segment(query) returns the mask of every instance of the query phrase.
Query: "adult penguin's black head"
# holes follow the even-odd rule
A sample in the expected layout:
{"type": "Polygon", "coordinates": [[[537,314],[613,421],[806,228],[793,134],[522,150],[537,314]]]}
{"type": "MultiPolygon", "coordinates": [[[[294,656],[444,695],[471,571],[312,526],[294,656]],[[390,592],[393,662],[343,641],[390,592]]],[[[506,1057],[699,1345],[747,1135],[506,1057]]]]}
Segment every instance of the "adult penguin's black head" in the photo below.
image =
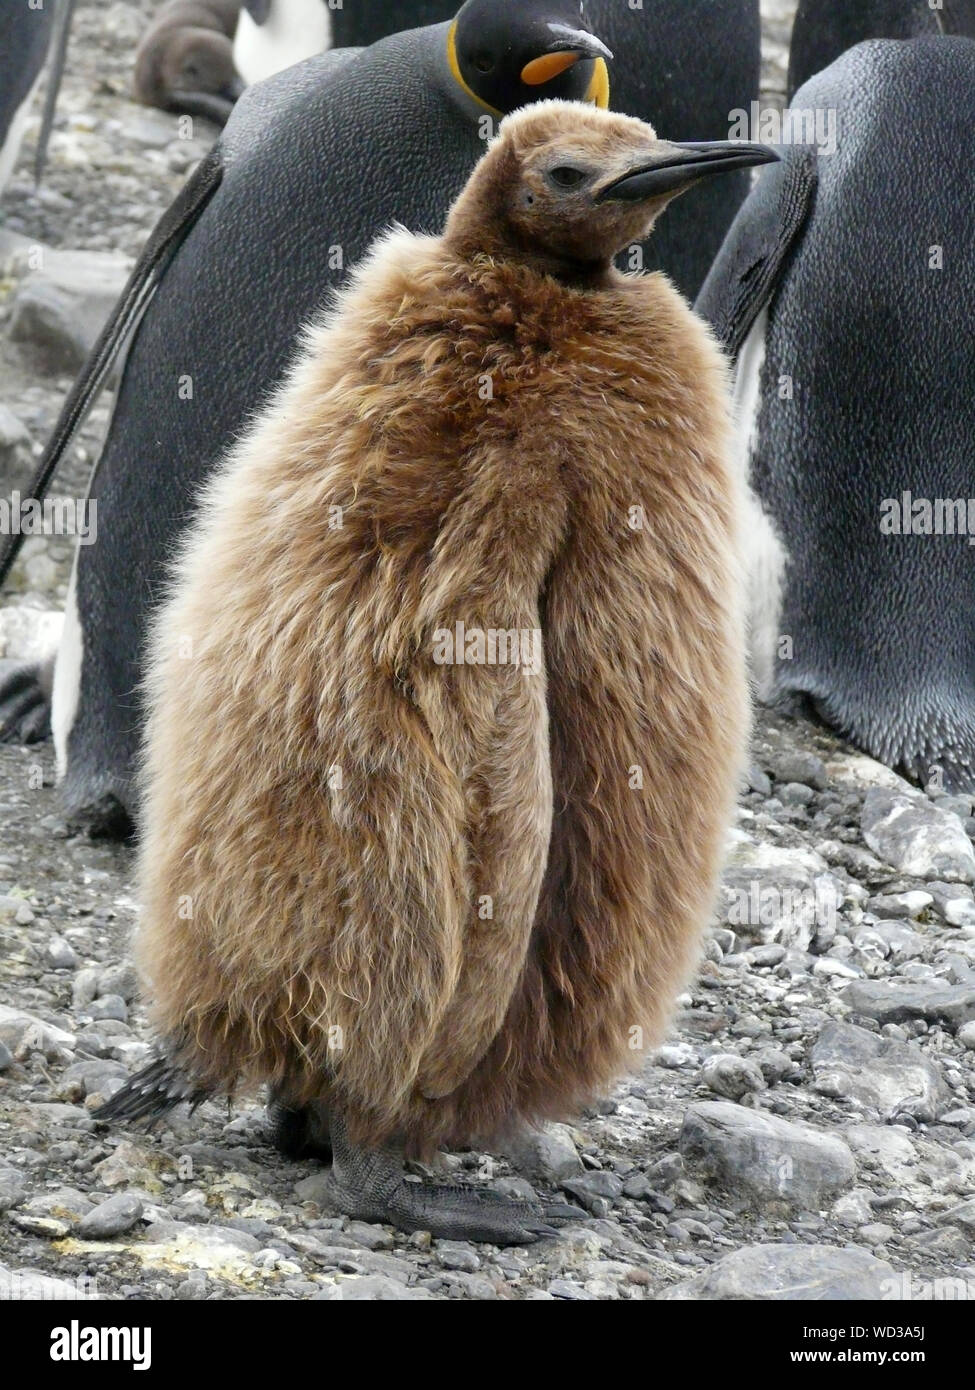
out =
{"type": "Polygon", "coordinates": [[[581,0],[466,0],[450,29],[448,41],[450,67],[456,81],[485,108],[500,115],[542,98],[587,101],[608,107],[609,85],[606,61],[614,55],[590,30],[581,0]]]}

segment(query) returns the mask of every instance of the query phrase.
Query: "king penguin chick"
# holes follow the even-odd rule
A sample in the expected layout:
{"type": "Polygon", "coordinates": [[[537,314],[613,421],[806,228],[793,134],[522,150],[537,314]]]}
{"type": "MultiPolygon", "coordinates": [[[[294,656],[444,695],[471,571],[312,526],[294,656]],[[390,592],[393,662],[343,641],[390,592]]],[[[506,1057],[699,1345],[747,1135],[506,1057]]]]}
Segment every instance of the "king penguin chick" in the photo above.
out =
{"type": "Polygon", "coordinates": [[[642,122],[576,103],[546,101],[508,117],[452,209],[441,238],[394,230],[375,244],[325,320],[310,328],[289,378],[210,484],[154,630],[150,663],[138,955],[164,1054],[103,1107],[102,1118],[158,1116],[179,1102],[267,1083],[286,1114],[289,1143],[301,1127],[333,1151],[333,1201],[345,1213],[450,1238],[529,1243],[578,1210],[511,1202],[496,1193],[404,1182],[402,1156],[490,1139],[522,1122],[571,1114],[658,1041],[708,916],[748,724],[727,379],[707,330],[663,276],[620,275],[611,262],[684,187],[701,177],[775,158],[761,146],[667,144],[642,122]]]}
{"type": "Polygon", "coordinates": [[[136,57],[134,77],[134,94],[141,103],[165,110],[208,117],[221,125],[225,124],[244,86],[234,67],[232,39],[240,10],[239,0],[170,0],[162,8],[141,42],[136,57]]]}

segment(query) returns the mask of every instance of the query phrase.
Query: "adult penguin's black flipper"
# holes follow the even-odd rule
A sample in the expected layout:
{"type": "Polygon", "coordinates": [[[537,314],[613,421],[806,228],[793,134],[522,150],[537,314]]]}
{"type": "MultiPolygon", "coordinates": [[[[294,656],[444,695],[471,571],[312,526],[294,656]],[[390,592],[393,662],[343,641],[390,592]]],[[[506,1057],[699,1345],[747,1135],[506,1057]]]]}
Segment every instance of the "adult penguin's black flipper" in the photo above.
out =
{"type": "Polygon", "coordinates": [[[706,279],[695,304],[696,311],[708,321],[729,357],[736,357],[756,319],[770,301],[785,262],[798,241],[815,199],[817,180],[816,156],[813,151],[792,149],[782,161],[767,168],[733,222],[721,250],[706,279]]]}
{"type": "Polygon", "coordinates": [[[46,162],[47,150],[53,125],[58,95],[63,74],[71,26],[76,0],[59,0],[49,56],[47,81],[39,135],[35,152],[34,167],[35,182],[40,185],[46,162]]]}
{"type": "Polygon", "coordinates": [[[813,212],[819,178],[816,156],[813,150],[793,147],[783,152],[782,161],[766,169],[739,211],[695,302],[695,310],[709,323],[726,354],[735,365],[736,416],[744,453],[740,461],[748,483],[749,582],[747,606],[752,679],[761,699],[773,694],[772,618],[782,586],[784,561],[776,536],[753,493],[752,450],[761,398],[760,383],[766,350],[765,338],[768,315],[813,212]]]}
{"type": "MultiPolygon", "coordinates": [[[[222,154],[215,146],[202,162],[154,229],[128,282],[85,365],[66,399],[51,438],[25,495],[40,501],[45,496],[58,466],[104,383],[120,350],[139,320],[174,255],[220,184],[223,174],[222,154]]],[[[4,583],[19,552],[23,537],[17,532],[5,536],[0,547],[0,588],[4,583]]]]}

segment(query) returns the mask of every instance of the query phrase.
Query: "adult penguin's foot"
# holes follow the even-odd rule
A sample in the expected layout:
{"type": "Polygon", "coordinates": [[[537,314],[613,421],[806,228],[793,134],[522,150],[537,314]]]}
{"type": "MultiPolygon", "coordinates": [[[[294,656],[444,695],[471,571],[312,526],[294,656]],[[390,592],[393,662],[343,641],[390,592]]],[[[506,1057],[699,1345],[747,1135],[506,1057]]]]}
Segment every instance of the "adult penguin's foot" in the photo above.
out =
{"type": "Polygon", "coordinates": [[[2,659],[0,663],[0,742],[30,744],[45,740],[50,735],[50,688],[45,676],[45,668],[37,664],[24,664],[2,659]]]}
{"type": "Polygon", "coordinates": [[[404,1176],[402,1151],[396,1146],[376,1151],[360,1149],[349,1144],[342,1122],[333,1111],[331,1126],[333,1157],[331,1199],[343,1213],[361,1220],[392,1225],[405,1232],[428,1231],[436,1238],[490,1243],[500,1246],[530,1244],[542,1238],[557,1236],[559,1226],[570,1220],[586,1219],[583,1210],[565,1203],[533,1203],[512,1200],[494,1192],[453,1185],[438,1185],[408,1182],[404,1176]]]}

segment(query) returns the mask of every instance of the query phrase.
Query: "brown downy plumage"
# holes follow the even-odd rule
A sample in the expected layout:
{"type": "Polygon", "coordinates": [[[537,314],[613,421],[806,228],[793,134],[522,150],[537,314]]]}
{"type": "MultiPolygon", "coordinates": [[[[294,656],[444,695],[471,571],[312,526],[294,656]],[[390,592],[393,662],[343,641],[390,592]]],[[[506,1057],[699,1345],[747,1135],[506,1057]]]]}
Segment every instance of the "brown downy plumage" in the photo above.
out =
{"type": "Polygon", "coordinates": [[[162,6],[140,44],[136,56],[133,83],[134,95],[139,102],[166,110],[204,115],[221,123],[225,122],[244,87],[233,64],[233,39],[241,7],[238,0],[169,0],[162,6]]]}
{"type": "Polygon", "coordinates": [[[511,116],[456,204],[442,238],[393,232],[375,246],[325,320],[308,331],[295,370],[206,492],[153,638],[138,958],[153,995],[153,1020],[185,1075],[201,1090],[228,1091],[269,1080],[296,1106],[317,1099],[342,1108],[353,1140],[372,1146],[401,1134],[414,1151],[486,1138],[519,1120],[568,1115],[660,1040],[671,1002],[693,966],[712,897],[748,725],[737,545],[739,497],[730,466],[726,369],[708,333],[663,276],[620,276],[609,258],[645,230],[671,194],[637,204],[605,195],[613,178],[674,151],[637,120],[554,101],[511,116]],[[466,630],[542,631],[539,672],[512,664],[441,664],[456,623],[466,630]],[[566,188],[568,165],[598,170],[604,195],[566,188]]]}

